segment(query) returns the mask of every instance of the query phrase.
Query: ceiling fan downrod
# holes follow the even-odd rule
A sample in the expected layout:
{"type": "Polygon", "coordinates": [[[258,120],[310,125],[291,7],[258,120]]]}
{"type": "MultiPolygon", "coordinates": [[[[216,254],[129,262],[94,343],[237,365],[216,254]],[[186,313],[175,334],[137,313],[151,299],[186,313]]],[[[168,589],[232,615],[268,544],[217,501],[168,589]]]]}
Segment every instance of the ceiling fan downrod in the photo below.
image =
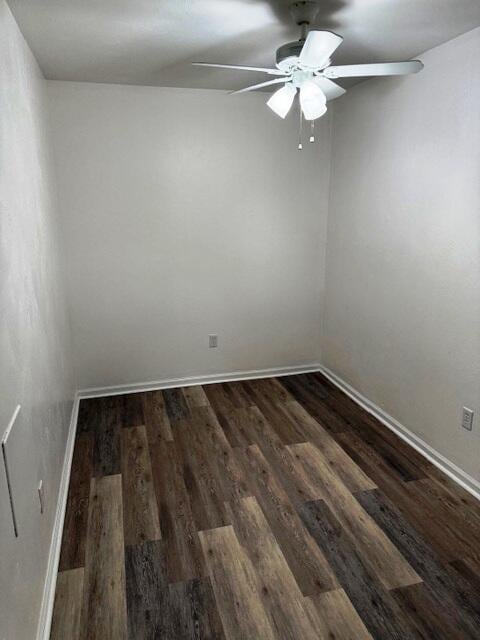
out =
{"type": "Polygon", "coordinates": [[[290,13],[294,21],[301,29],[300,41],[305,41],[310,25],[314,23],[319,11],[319,3],[312,0],[305,0],[292,3],[290,6],[290,13]]]}

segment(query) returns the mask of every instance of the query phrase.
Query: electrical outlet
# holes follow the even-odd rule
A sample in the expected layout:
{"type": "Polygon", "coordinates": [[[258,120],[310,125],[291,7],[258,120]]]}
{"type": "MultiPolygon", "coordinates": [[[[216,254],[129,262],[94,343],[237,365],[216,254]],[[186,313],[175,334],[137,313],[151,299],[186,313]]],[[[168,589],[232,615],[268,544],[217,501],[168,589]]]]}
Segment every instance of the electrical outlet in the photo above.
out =
{"type": "Polygon", "coordinates": [[[42,479],[39,483],[38,488],[37,487],[39,501],[40,509],[40,513],[43,514],[44,512],[44,496],[43,481],[42,479]]]}
{"type": "Polygon", "coordinates": [[[209,348],[217,348],[218,346],[218,335],[214,334],[210,334],[212,335],[209,335],[209,348]]]}
{"type": "Polygon", "coordinates": [[[473,418],[474,414],[473,410],[470,409],[466,407],[463,407],[462,416],[462,427],[468,431],[472,431],[473,425],[473,418]]]}

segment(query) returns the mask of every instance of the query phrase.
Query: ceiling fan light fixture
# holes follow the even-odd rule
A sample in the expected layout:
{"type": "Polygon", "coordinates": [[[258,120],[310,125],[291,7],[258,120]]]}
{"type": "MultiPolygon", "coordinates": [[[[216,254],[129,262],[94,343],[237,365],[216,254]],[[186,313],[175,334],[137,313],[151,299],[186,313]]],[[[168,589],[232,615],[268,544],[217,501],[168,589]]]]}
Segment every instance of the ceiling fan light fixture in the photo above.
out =
{"type": "MultiPolygon", "coordinates": [[[[419,60],[360,64],[332,65],[331,58],[343,41],[343,37],[333,32],[315,28],[316,17],[321,6],[319,0],[299,0],[291,3],[290,10],[294,21],[301,29],[300,39],[280,46],[276,51],[276,68],[200,62],[195,64],[202,67],[212,67],[264,73],[275,78],[231,92],[233,94],[245,93],[273,85],[286,83],[283,87],[275,92],[267,102],[268,107],[283,119],[291,109],[298,88],[300,95],[300,123],[305,119],[311,122],[325,114],[327,110],[326,102],[341,97],[346,90],[332,80],[340,78],[391,76],[402,76],[417,73],[423,69],[423,63],[419,60]]],[[[315,137],[312,130],[309,141],[314,143],[315,137]]],[[[299,149],[302,149],[300,125],[300,134],[299,149]]]]}
{"type": "Polygon", "coordinates": [[[267,102],[267,106],[281,118],[285,118],[289,111],[293,103],[297,89],[290,83],[286,83],[283,87],[274,92],[267,102]]]}
{"type": "Polygon", "coordinates": [[[303,114],[306,120],[314,120],[324,115],[327,110],[326,101],[326,97],[324,93],[317,84],[310,80],[306,80],[300,87],[300,103],[303,114]]]}

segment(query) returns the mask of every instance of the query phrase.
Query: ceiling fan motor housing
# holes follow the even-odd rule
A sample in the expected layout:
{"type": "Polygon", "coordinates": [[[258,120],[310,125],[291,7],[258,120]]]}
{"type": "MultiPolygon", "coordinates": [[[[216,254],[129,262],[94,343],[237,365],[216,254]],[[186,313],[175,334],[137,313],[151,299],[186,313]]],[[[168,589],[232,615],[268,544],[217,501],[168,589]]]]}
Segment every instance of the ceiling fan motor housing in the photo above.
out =
{"type": "Polygon", "coordinates": [[[287,43],[278,48],[276,52],[276,67],[283,71],[289,72],[294,68],[304,44],[308,29],[315,20],[319,10],[319,3],[312,0],[302,0],[304,1],[293,2],[290,6],[290,12],[294,21],[302,30],[301,38],[296,41],[287,43]]]}
{"type": "Polygon", "coordinates": [[[303,40],[296,41],[287,43],[279,47],[276,52],[276,65],[280,70],[288,72],[293,67],[297,61],[305,41],[303,40]]]}

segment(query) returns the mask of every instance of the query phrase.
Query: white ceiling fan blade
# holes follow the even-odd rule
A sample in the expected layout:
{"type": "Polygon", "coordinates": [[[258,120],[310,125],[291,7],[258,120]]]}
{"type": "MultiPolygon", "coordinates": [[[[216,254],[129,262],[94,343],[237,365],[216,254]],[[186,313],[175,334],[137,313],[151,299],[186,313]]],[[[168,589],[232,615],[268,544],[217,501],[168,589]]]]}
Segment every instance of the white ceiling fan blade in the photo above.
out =
{"type": "Polygon", "coordinates": [[[278,78],[261,83],[250,86],[236,91],[230,92],[231,95],[238,94],[255,90],[264,87],[271,85],[285,82],[291,79],[289,75],[288,77],[278,78]]]}
{"type": "Polygon", "coordinates": [[[223,68],[233,70],[243,70],[248,71],[261,72],[266,73],[272,75],[286,75],[284,72],[277,69],[273,69],[257,67],[235,65],[225,64],[207,63],[203,62],[192,62],[192,65],[197,66],[212,67],[219,68],[223,68]]]}
{"type": "Polygon", "coordinates": [[[346,90],[342,87],[323,76],[318,76],[311,79],[322,90],[326,97],[327,101],[333,100],[345,94],[346,90]]]}
{"type": "Polygon", "coordinates": [[[289,111],[293,103],[297,89],[291,83],[287,83],[285,86],[277,90],[266,103],[269,108],[273,110],[276,114],[282,118],[285,118],[289,111]]]}
{"type": "Polygon", "coordinates": [[[343,38],[332,32],[311,30],[307,36],[299,57],[299,66],[304,69],[322,69],[329,61],[330,57],[342,42],[343,38]]]}
{"type": "Polygon", "coordinates": [[[300,103],[305,120],[314,120],[322,116],[327,111],[326,100],[326,96],[317,84],[310,80],[303,82],[300,88],[300,103]]]}
{"type": "Polygon", "coordinates": [[[329,78],[358,77],[377,76],[406,75],[416,73],[422,70],[424,66],[422,62],[417,60],[401,62],[392,62],[368,64],[331,66],[324,70],[325,77],[329,78]]]}

